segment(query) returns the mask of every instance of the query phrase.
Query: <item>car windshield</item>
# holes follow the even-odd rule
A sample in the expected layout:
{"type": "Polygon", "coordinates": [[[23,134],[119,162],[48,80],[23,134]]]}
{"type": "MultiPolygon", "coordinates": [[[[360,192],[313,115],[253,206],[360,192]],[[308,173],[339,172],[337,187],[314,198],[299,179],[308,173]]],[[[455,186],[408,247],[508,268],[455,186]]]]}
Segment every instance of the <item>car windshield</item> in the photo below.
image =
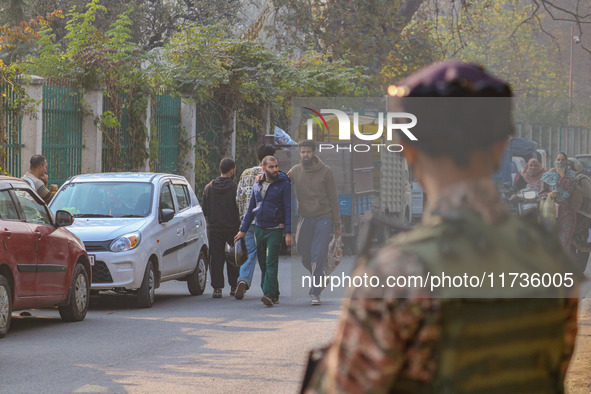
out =
{"type": "Polygon", "coordinates": [[[588,168],[591,167],[591,156],[578,156],[580,157],[576,157],[576,158],[581,164],[584,168],[588,168]]]}
{"type": "Polygon", "coordinates": [[[59,210],[65,210],[77,217],[145,217],[149,215],[151,210],[152,193],[153,187],[151,183],[124,182],[85,182],[81,183],[71,183],[67,185],[55,196],[50,208],[54,214],[59,210]]]}

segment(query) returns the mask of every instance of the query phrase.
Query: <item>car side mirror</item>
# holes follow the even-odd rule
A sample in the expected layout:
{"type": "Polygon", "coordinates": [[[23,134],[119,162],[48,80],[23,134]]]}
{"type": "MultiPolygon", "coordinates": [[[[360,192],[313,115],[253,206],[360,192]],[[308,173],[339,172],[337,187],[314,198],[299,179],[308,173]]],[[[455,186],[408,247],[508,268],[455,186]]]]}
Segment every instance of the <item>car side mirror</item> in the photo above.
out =
{"type": "Polygon", "coordinates": [[[63,227],[72,225],[74,221],[74,217],[73,216],[70,212],[63,210],[58,210],[55,216],[57,225],[60,227],[63,227]]]}
{"type": "Polygon", "coordinates": [[[165,208],[159,210],[159,223],[164,223],[169,221],[173,219],[174,217],[175,211],[171,209],[165,208]]]}

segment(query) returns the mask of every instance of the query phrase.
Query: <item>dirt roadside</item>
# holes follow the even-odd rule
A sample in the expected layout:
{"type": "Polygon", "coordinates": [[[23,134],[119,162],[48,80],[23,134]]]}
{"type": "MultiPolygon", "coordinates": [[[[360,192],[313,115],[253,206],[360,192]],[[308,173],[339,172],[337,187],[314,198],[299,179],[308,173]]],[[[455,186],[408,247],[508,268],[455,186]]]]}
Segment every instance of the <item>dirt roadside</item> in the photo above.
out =
{"type": "Polygon", "coordinates": [[[579,328],[575,350],[569,369],[566,380],[567,393],[572,394],[587,394],[591,393],[591,298],[585,298],[581,300],[579,307],[579,328]]]}

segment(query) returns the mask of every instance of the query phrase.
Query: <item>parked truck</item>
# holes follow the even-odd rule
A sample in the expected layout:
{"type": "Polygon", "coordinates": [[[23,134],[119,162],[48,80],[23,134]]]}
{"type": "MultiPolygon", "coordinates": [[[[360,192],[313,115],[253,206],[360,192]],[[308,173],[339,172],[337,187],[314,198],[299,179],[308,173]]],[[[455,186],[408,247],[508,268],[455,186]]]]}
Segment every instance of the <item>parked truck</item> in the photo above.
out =
{"type": "MultiPolygon", "coordinates": [[[[353,146],[360,142],[370,145],[377,144],[383,141],[361,141],[354,138],[350,142],[338,141],[338,129],[336,117],[325,116],[329,133],[314,129],[314,140],[319,144],[330,144],[332,148],[317,149],[317,156],[333,170],[338,196],[338,202],[343,228],[343,239],[347,253],[355,254],[359,246],[359,235],[369,224],[368,219],[370,211],[388,221],[409,224],[412,217],[412,200],[409,167],[400,152],[390,152],[385,149],[355,150],[353,146]]],[[[276,155],[280,169],[287,172],[291,167],[299,162],[299,154],[297,147],[279,145],[276,155]]],[[[377,127],[377,117],[359,116],[360,131],[365,134],[375,134],[377,127]]],[[[295,139],[299,141],[306,139],[306,128],[301,126],[295,133],[295,139]]],[[[389,234],[379,234],[382,239],[389,234]]]]}

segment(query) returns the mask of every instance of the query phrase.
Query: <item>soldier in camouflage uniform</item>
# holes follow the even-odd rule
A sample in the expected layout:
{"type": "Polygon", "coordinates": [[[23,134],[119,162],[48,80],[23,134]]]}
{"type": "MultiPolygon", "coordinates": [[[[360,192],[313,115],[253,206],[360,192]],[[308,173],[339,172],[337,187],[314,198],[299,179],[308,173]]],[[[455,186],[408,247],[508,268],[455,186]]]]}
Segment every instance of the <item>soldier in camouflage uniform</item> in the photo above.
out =
{"type": "MultiPolygon", "coordinates": [[[[573,351],[577,329],[578,287],[576,283],[561,296],[550,298],[527,298],[531,288],[506,290],[511,298],[458,298],[457,293],[443,291],[438,298],[423,287],[360,287],[353,290],[332,343],[316,367],[309,383],[303,391],[310,392],[514,393],[558,393],[564,391],[564,378],[573,351]]],[[[444,271],[457,274],[476,265],[509,267],[516,272],[532,272],[538,269],[560,272],[573,268],[555,235],[532,219],[512,217],[501,203],[491,177],[498,165],[507,139],[512,132],[510,106],[500,108],[479,108],[468,113],[441,111],[433,118],[423,117],[420,108],[403,107],[426,126],[415,133],[419,141],[402,141],[405,157],[427,193],[429,204],[420,226],[411,232],[394,238],[373,256],[361,258],[353,275],[374,275],[381,278],[419,275],[424,278],[430,273],[444,271]],[[464,116],[483,121],[480,127],[465,129],[457,118],[464,116]],[[445,128],[445,116],[449,122],[454,126],[445,128]]],[[[476,65],[452,62],[434,65],[412,75],[394,92],[396,96],[411,97],[511,97],[511,88],[476,65]]]]}

